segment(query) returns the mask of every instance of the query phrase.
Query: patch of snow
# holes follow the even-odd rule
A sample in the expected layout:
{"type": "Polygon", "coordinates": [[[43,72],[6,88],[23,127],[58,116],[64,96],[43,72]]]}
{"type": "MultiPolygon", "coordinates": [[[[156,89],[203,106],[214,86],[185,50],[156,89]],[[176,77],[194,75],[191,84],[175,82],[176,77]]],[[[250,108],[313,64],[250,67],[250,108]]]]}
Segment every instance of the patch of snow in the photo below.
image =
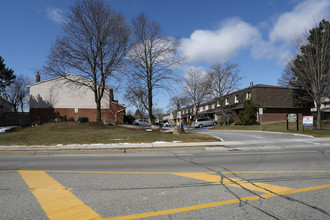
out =
{"type": "Polygon", "coordinates": [[[3,133],[11,129],[19,127],[20,126],[7,126],[5,127],[0,127],[0,133],[3,133]]]}

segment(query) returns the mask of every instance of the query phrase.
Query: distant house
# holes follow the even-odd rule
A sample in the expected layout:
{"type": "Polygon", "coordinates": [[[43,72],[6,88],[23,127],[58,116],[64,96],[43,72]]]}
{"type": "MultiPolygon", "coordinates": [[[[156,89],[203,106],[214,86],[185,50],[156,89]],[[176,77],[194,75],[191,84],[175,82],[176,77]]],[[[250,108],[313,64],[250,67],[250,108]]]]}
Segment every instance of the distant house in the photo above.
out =
{"type": "MultiPolygon", "coordinates": [[[[321,108],[320,106],[321,112],[321,120],[330,120],[330,99],[328,98],[324,98],[323,101],[324,104],[321,104],[321,108]]],[[[315,117],[316,117],[317,113],[317,111],[316,107],[315,107],[311,109],[312,112],[315,117]]],[[[314,106],[316,106],[316,102],[314,102],[314,106]]]]}
{"type": "MultiPolygon", "coordinates": [[[[285,121],[287,114],[294,113],[299,114],[300,121],[303,115],[311,115],[310,109],[313,104],[302,105],[297,102],[297,89],[277,86],[265,85],[261,84],[255,85],[251,85],[250,87],[236,91],[225,96],[225,103],[224,108],[225,118],[227,122],[231,117],[234,121],[239,120],[238,113],[244,109],[245,100],[252,99],[263,107],[263,112],[262,121],[266,122],[285,121]]],[[[195,115],[195,107],[191,106],[181,109],[183,119],[188,123],[193,119],[199,117],[209,117],[219,121],[222,121],[222,112],[220,108],[220,103],[215,100],[210,100],[201,104],[198,110],[198,115],[195,115]]],[[[256,116],[260,122],[260,115],[256,112],[256,116]]]]}
{"type": "MultiPolygon", "coordinates": [[[[30,94],[30,120],[32,123],[37,121],[44,122],[48,122],[52,121],[56,118],[60,119],[63,121],[72,121],[76,120],[78,116],[87,116],[90,121],[96,121],[97,110],[93,91],[87,87],[74,84],[62,77],[56,77],[44,81],[40,81],[40,75],[37,74],[36,79],[36,83],[28,86],[30,94]]],[[[115,124],[123,124],[124,122],[125,105],[119,104],[117,100],[114,100],[113,91],[111,88],[106,88],[101,104],[101,112],[102,120],[108,120],[115,124]]],[[[89,81],[87,79],[71,73],[66,76],[76,80],[89,81]]]]}

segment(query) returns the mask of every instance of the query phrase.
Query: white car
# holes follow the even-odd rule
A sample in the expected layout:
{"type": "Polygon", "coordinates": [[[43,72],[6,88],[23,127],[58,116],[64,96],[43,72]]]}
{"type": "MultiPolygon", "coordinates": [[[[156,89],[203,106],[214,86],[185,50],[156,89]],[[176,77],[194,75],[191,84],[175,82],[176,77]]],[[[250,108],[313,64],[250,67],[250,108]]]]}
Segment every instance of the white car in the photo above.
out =
{"type": "Polygon", "coordinates": [[[163,127],[172,127],[176,125],[176,124],[171,122],[167,122],[165,123],[164,123],[163,127]]]}
{"type": "Polygon", "coordinates": [[[134,125],[145,126],[151,126],[150,122],[146,119],[138,119],[134,120],[132,124],[134,125]]]}
{"type": "Polygon", "coordinates": [[[211,126],[215,126],[219,123],[217,121],[210,118],[199,118],[194,120],[192,125],[194,125],[192,126],[196,128],[198,127],[203,128],[201,127],[211,126]]]}

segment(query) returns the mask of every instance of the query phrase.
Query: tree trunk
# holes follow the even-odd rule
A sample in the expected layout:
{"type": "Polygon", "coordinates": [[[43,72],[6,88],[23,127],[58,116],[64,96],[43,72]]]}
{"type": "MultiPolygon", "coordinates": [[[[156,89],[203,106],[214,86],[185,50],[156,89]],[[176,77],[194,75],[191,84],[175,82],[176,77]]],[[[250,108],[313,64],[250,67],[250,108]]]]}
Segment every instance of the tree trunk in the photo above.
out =
{"type": "Polygon", "coordinates": [[[152,113],[153,107],[152,93],[152,89],[149,88],[148,91],[148,107],[149,119],[151,124],[155,124],[155,118],[152,113]]]}
{"type": "Polygon", "coordinates": [[[317,129],[321,129],[321,103],[317,103],[316,106],[317,104],[317,118],[316,127],[317,129]]]}
{"type": "Polygon", "coordinates": [[[98,100],[96,104],[97,104],[97,116],[96,120],[97,122],[101,122],[102,121],[101,118],[101,100],[98,100]]]}

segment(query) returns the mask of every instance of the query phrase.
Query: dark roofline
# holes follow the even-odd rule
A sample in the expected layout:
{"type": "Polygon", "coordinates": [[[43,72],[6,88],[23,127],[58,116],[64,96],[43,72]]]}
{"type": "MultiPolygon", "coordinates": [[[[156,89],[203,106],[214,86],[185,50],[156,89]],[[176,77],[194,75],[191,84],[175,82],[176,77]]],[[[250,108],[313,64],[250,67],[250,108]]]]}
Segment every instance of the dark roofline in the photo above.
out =
{"type": "Polygon", "coordinates": [[[294,90],[299,88],[278,86],[270,85],[260,84],[256,84],[256,85],[249,87],[248,87],[238,90],[235,91],[230,93],[227,95],[225,96],[229,96],[233,94],[242,92],[243,91],[249,90],[255,88],[267,88],[282,89],[290,89],[294,90]]]}

